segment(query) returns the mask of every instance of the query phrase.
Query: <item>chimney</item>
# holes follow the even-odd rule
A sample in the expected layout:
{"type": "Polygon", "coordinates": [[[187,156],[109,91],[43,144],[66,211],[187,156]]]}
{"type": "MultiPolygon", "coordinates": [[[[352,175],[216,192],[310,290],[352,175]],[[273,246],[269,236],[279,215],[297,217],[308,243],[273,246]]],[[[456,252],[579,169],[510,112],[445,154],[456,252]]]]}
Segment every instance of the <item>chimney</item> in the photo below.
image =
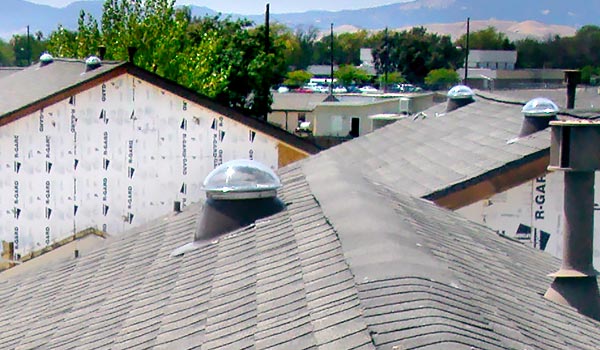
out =
{"type": "Polygon", "coordinates": [[[559,271],[550,275],[555,278],[545,295],[546,299],[565,305],[572,306],[582,314],[600,321],[600,295],[597,282],[597,273],[593,266],[593,258],[594,190],[595,176],[594,171],[600,170],[600,123],[586,120],[551,121],[552,135],[549,171],[564,171],[564,202],[563,257],[561,267],[559,271]]]}
{"type": "Polygon", "coordinates": [[[203,188],[207,196],[199,221],[198,227],[193,242],[175,250],[170,256],[181,256],[187,252],[210,243],[223,235],[251,224],[260,219],[277,213],[285,209],[285,205],[277,197],[277,189],[281,186],[279,178],[271,169],[255,161],[247,160],[235,160],[223,164],[212,171],[204,180],[203,188]]]}
{"type": "Polygon", "coordinates": [[[446,112],[450,112],[465,106],[475,101],[474,98],[475,94],[468,86],[462,85],[457,85],[450,89],[447,94],[448,99],[446,112]]]}
{"type": "Polygon", "coordinates": [[[580,83],[581,79],[581,71],[577,70],[565,70],[564,73],[565,81],[567,85],[567,109],[574,109],[575,105],[576,87],[580,83]]]}
{"type": "Polygon", "coordinates": [[[524,116],[523,122],[518,136],[519,138],[527,136],[539,131],[546,129],[549,125],[551,121],[555,120],[559,110],[558,106],[552,101],[546,98],[540,98],[531,99],[522,109],[524,116]]]}
{"type": "Polygon", "coordinates": [[[128,62],[133,64],[136,53],[138,49],[135,47],[130,46],[129,48],[128,46],[128,62]]]}
{"type": "Polygon", "coordinates": [[[107,49],[106,46],[100,45],[102,46],[98,46],[98,53],[100,60],[104,60],[106,53],[107,49]]]}

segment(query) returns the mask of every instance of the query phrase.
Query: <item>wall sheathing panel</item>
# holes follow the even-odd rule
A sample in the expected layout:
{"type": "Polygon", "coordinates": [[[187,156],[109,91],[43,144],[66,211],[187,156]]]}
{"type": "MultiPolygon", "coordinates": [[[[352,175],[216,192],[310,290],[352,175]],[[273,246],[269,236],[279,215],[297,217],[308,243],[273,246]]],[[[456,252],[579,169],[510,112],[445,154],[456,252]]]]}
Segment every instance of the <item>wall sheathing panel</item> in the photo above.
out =
{"type": "Polygon", "coordinates": [[[174,201],[181,201],[183,206],[204,199],[201,183],[211,170],[226,161],[241,158],[258,160],[274,169],[279,165],[278,141],[202,106],[186,100],[130,75],[123,75],[0,127],[0,240],[15,242],[15,252],[21,254],[36,250],[86,228],[95,227],[110,234],[117,234],[172,211],[174,201]]]}
{"type": "MultiPolygon", "coordinates": [[[[515,238],[558,257],[562,257],[562,235],[564,220],[563,212],[564,174],[551,172],[526,183],[460,209],[456,211],[470,219],[483,224],[495,230],[500,234],[515,238]]],[[[595,191],[594,230],[594,264],[596,269],[600,269],[600,179],[597,172],[595,191]]]]}

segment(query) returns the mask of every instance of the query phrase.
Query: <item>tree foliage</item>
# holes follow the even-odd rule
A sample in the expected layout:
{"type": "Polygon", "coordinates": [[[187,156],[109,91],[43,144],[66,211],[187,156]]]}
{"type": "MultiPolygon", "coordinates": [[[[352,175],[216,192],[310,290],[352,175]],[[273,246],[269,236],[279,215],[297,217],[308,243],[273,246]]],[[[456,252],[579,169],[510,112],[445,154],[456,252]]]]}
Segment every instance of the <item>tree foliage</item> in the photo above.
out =
{"type": "Polygon", "coordinates": [[[42,40],[37,40],[33,35],[26,36],[28,35],[13,35],[9,43],[12,48],[13,53],[11,54],[7,52],[6,55],[7,59],[12,59],[12,65],[24,67],[29,65],[30,62],[34,62],[46,50],[46,43],[42,40]]]}
{"type": "Polygon", "coordinates": [[[286,81],[285,79],[284,84],[289,86],[298,87],[303,85],[310,81],[313,75],[310,73],[304,70],[296,70],[288,73],[287,76],[286,81]]]}
{"type": "Polygon", "coordinates": [[[389,72],[387,75],[387,82],[385,74],[380,75],[379,80],[380,87],[381,86],[385,86],[386,82],[388,86],[392,84],[397,84],[406,83],[406,80],[402,73],[398,72],[389,72]]]}
{"type": "Polygon", "coordinates": [[[349,64],[340,66],[338,70],[334,73],[334,77],[342,84],[345,85],[358,84],[362,84],[370,80],[370,78],[366,71],[349,64]]]}
{"type": "Polygon", "coordinates": [[[265,52],[266,41],[264,27],[254,27],[251,21],[217,17],[192,18],[190,8],[174,9],[175,0],[105,0],[101,25],[91,15],[81,12],[77,31],[69,31],[60,27],[49,36],[49,51],[58,56],[83,58],[95,53],[100,45],[106,47],[105,59],[128,60],[128,47],[136,47],[135,64],[166,78],[204,94],[232,107],[257,116],[265,116],[270,107],[271,99],[269,87],[280,80],[283,75],[281,62],[284,46],[270,38],[269,52],[265,52]]]}
{"type": "MultiPolygon", "coordinates": [[[[511,42],[505,34],[497,31],[495,27],[487,27],[489,28],[469,33],[469,48],[477,50],[515,50],[516,48],[515,44],[511,42]]],[[[464,34],[456,41],[456,45],[466,49],[466,34],[464,34]]]]}
{"type": "Polygon", "coordinates": [[[0,66],[9,66],[13,65],[15,60],[14,51],[11,45],[0,39],[0,66]]]}
{"type": "Polygon", "coordinates": [[[396,32],[388,36],[386,40],[382,40],[377,48],[373,50],[375,65],[377,72],[381,74],[385,71],[399,71],[408,81],[416,83],[422,83],[426,75],[433,69],[447,68],[452,69],[459,67],[461,60],[461,54],[451,41],[449,36],[440,36],[436,34],[427,33],[423,27],[417,27],[408,31],[396,32]]]}
{"type": "Polygon", "coordinates": [[[445,88],[457,83],[460,82],[460,78],[455,70],[441,68],[443,69],[436,69],[429,72],[425,78],[425,82],[427,85],[434,86],[438,88],[445,88]]]}
{"type": "Polygon", "coordinates": [[[517,68],[546,68],[569,69],[580,69],[587,66],[596,67],[600,67],[600,27],[591,25],[587,25],[580,28],[573,37],[565,37],[555,36],[543,41],[537,41],[530,39],[521,40],[516,42],[518,54],[517,68]]]}

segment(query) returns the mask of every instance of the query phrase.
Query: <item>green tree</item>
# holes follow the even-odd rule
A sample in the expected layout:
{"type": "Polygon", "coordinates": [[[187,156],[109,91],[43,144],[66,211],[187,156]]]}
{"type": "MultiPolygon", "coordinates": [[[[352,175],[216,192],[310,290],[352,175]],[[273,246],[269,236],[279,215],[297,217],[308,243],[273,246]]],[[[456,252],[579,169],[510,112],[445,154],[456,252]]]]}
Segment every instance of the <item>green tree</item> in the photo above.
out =
{"type": "Polygon", "coordinates": [[[429,72],[424,81],[428,85],[433,86],[437,88],[446,88],[459,82],[460,82],[459,76],[455,70],[442,68],[443,69],[436,69],[429,72]]]}
{"type": "Polygon", "coordinates": [[[13,66],[15,61],[15,55],[12,46],[1,39],[0,40],[0,66],[13,66]]]}
{"type": "MultiPolygon", "coordinates": [[[[515,44],[510,41],[505,34],[497,31],[495,27],[489,27],[479,31],[471,32],[469,35],[469,49],[486,50],[515,50],[516,48],[515,44]]],[[[464,34],[456,41],[456,45],[466,48],[466,34],[464,34]]]]}
{"type": "Polygon", "coordinates": [[[557,36],[551,37],[543,41],[537,41],[530,39],[526,39],[516,42],[518,54],[517,68],[537,68],[580,69],[587,66],[596,67],[600,66],[600,27],[592,25],[587,25],[580,28],[573,37],[564,37],[557,36]]]}
{"type": "Polygon", "coordinates": [[[370,78],[366,71],[359,68],[357,68],[352,65],[343,65],[334,73],[334,77],[343,85],[361,84],[370,80],[370,78]]]}
{"type": "MultiPolygon", "coordinates": [[[[387,76],[387,82],[388,86],[391,84],[397,84],[406,83],[406,79],[404,77],[401,72],[389,72],[387,76]]],[[[381,74],[379,77],[379,83],[382,88],[386,83],[386,79],[385,74],[381,74]]]]}
{"type": "Polygon", "coordinates": [[[292,71],[287,74],[287,77],[283,84],[290,86],[297,87],[304,85],[312,78],[312,74],[306,71],[302,70],[295,70],[297,71],[292,71]]]}
{"type": "Polygon", "coordinates": [[[585,84],[596,83],[591,79],[600,76],[600,67],[596,67],[589,65],[587,65],[581,69],[581,82],[585,84]]]}
{"type": "Polygon", "coordinates": [[[287,67],[290,67],[295,70],[304,70],[310,65],[314,63],[314,59],[315,43],[319,33],[317,29],[313,27],[306,28],[308,29],[299,28],[293,33],[284,33],[282,36],[284,40],[287,39],[286,52],[285,54],[287,67]]]}
{"type": "Polygon", "coordinates": [[[517,54],[517,58],[516,67],[524,69],[525,68],[541,68],[548,65],[548,61],[547,51],[545,47],[544,43],[531,38],[527,38],[516,42],[517,54]]]}
{"type": "Polygon", "coordinates": [[[269,51],[265,52],[266,37],[263,26],[254,27],[251,21],[218,17],[191,18],[190,8],[174,9],[174,0],[105,0],[101,25],[91,16],[81,12],[77,31],[71,32],[60,27],[50,35],[49,51],[58,56],[83,58],[95,53],[99,45],[107,47],[105,59],[128,60],[128,47],[136,47],[135,64],[166,78],[193,89],[231,107],[256,116],[264,117],[270,108],[271,98],[269,87],[282,80],[284,74],[283,55],[284,45],[273,36],[269,37],[269,51]]]}
{"type": "Polygon", "coordinates": [[[23,67],[28,65],[36,61],[45,50],[46,52],[47,43],[43,40],[37,40],[33,35],[29,35],[29,39],[26,35],[13,35],[10,41],[13,51],[14,65],[23,67]]]}
{"type": "Polygon", "coordinates": [[[373,51],[376,69],[379,74],[383,74],[384,70],[401,72],[404,77],[409,81],[415,83],[422,83],[425,77],[431,70],[443,68],[455,69],[461,65],[461,54],[451,41],[449,36],[440,36],[436,34],[427,33],[423,27],[417,27],[407,31],[399,32],[395,32],[387,36],[386,44],[384,46],[384,35],[379,35],[380,40],[379,44],[373,51]]]}

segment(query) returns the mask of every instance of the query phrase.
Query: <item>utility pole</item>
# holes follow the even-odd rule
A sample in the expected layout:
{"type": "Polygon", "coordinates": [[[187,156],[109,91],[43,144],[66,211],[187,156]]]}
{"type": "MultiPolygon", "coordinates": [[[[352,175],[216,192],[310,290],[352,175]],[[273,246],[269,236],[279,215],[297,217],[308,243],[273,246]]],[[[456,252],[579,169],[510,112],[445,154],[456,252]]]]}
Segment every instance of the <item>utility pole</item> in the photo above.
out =
{"type": "Polygon", "coordinates": [[[467,85],[468,74],[469,56],[470,45],[469,41],[470,33],[470,17],[468,17],[467,20],[467,27],[466,44],[466,48],[465,65],[464,84],[467,85]]]}
{"type": "Polygon", "coordinates": [[[385,28],[384,41],[384,48],[385,52],[384,59],[384,93],[387,93],[388,87],[388,78],[390,54],[389,53],[389,44],[388,27],[385,28]]]}
{"type": "Polygon", "coordinates": [[[30,35],[30,27],[31,26],[27,25],[27,50],[28,66],[32,65],[31,64],[31,57],[32,53],[31,52],[30,35]]]}
{"type": "Polygon", "coordinates": [[[268,3],[266,4],[265,21],[265,41],[264,45],[265,49],[265,53],[269,54],[270,48],[270,4],[268,3]]]}
{"type": "Polygon", "coordinates": [[[333,95],[333,89],[334,69],[334,38],[333,27],[333,23],[331,23],[330,36],[330,41],[331,39],[330,46],[330,80],[329,89],[330,95],[333,95]]]}
{"type": "MultiPolygon", "coordinates": [[[[267,56],[270,52],[270,4],[268,3],[266,4],[265,19],[265,38],[264,47],[265,53],[267,56]]],[[[269,98],[270,90],[270,86],[269,82],[265,82],[267,83],[263,83],[264,87],[263,96],[264,98],[262,102],[265,104],[263,119],[266,122],[268,118],[268,108],[267,106],[269,98]]]]}

